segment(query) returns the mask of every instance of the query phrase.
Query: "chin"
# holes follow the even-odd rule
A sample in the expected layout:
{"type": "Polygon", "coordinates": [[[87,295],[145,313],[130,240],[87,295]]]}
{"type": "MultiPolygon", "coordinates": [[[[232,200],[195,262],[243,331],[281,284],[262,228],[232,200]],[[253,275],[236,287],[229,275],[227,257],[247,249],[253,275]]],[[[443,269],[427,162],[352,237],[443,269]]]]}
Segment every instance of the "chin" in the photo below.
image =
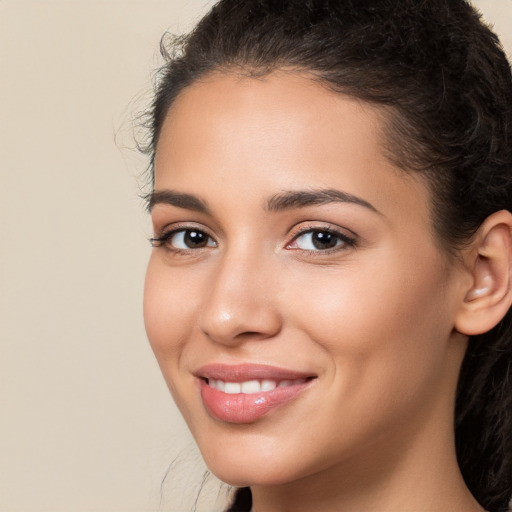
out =
{"type": "Polygon", "coordinates": [[[237,487],[254,486],[266,486],[281,485],[298,480],[320,469],[321,461],[311,460],[309,456],[302,457],[300,451],[294,450],[290,453],[284,448],[285,440],[259,439],[250,435],[247,440],[233,439],[225,444],[220,442],[216,443],[216,448],[212,449],[212,444],[208,444],[206,449],[201,451],[206,464],[211,472],[222,481],[229,485],[237,487]]]}
{"type": "Polygon", "coordinates": [[[276,470],[276,467],[270,468],[273,462],[269,462],[263,466],[256,462],[246,460],[244,463],[234,464],[229,463],[225,465],[221,464],[208,465],[209,469],[218,479],[227,484],[234,487],[259,486],[266,486],[281,485],[295,480],[299,478],[297,475],[288,474],[280,469],[276,470]]]}

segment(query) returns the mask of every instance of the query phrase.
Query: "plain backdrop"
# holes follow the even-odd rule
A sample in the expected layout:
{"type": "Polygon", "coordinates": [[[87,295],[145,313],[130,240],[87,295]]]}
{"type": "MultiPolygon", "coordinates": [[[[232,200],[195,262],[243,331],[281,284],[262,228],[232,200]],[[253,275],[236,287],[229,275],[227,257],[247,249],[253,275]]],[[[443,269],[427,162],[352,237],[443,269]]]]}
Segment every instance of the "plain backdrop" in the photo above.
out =
{"type": "MultiPolygon", "coordinates": [[[[133,149],[132,120],[150,98],[152,72],[159,65],[158,44],[164,30],[180,33],[189,29],[213,1],[201,0],[0,0],[0,512],[183,512],[192,510],[205,471],[190,437],[168,393],[145,337],[141,310],[144,273],[149,253],[149,223],[140,198],[143,171],[147,162],[133,149]]],[[[474,0],[498,33],[508,52],[512,53],[512,0],[474,0]]],[[[210,511],[222,509],[222,492],[216,506],[217,484],[212,480],[198,501],[198,510],[210,511]]]]}

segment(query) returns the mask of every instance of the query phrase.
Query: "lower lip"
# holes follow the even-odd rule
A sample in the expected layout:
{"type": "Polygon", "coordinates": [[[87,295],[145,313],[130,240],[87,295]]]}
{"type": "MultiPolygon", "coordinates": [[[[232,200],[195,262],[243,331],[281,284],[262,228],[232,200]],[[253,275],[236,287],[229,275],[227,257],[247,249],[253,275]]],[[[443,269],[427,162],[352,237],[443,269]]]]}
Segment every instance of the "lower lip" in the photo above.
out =
{"type": "Polygon", "coordinates": [[[275,390],[250,394],[228,394],[209,386],[206,381],[201,380],[201,395],[204,405],[211,416],[224,422],[241,424],[254,422],[280,406],[289,402],[295,398],[310,385],[309,380],[304,383],[275,388],[275,390]]]}

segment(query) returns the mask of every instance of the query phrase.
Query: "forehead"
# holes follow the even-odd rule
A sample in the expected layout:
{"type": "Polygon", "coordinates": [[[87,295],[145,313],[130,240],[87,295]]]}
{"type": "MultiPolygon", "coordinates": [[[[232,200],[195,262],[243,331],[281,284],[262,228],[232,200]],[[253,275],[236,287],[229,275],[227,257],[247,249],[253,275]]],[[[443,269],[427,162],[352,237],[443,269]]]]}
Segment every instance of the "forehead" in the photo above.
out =
{"type": "Polygon", "coordinates": [[[169,111],[160,136],[155,161],[155,189],[177,188],[181,191],[219,196],[231,194],[253,196],[258,192],[269,195],[282,190],[312,188],[337,188],[364,198],[376,206],[390,206],[394,203],[428,214],[428,190],[424,183],[413,174],[398,169],[386,156],[384,131],[387,123],[383,110],[349,96],[333,92],[307,76],[285,72],[275,72],[263,78],[249,78],[231,74],[215,74],[183,90],[169,111]]]}
{"type": "Polygon", "coordinates": [[[342,141],[350,141],[350,145],[356,144],[362,157],[382,156],[380,136],[381,129],[384,125],[382,111],[354,98],[331,91],[319,83],[306,76],[291,72],[277,71],[261,78],[253,78],[239,75],[214,73],[184,89],[178,96],[165,119],[156,152],[157,171],[162,155],[178,157],[181,149],[195,147],[203,152],[226,149],[240,157],[243,150],[257,149],[275,157],[280,153],[285,157],[285,148],[294,145],[308,143],[300,155],[305,164],[307,153],[316,159],[321,151],[314,151],[335,144],[343,151],[342,141]]]}

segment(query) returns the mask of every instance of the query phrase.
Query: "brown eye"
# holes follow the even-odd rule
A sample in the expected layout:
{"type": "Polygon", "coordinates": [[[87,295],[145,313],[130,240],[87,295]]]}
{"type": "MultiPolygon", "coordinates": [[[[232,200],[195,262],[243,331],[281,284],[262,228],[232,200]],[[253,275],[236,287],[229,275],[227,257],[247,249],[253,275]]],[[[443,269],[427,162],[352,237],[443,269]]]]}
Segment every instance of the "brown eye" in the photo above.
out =
{"type": "Polygon", "coordinates": [[[175,232],[169,239],[169,244],[175,248],[184,250],[191,249],[198,249],[208,247],[215,247],[216,245],[211,237],[203,231],[190,229],[184,229],[175,232]]]}
{"type": "Polygon", "coordinates": [[[311,234],[311,242],[314,247],[319,250],[323,250],[332,248],[338,245],[339,240],[336,236],[331,233],[327,232],[318,231],[311,234]]]}
{"type": "Polygon", "coordinates": [[[215,241],[208,234],[203,231],[195,229],[181,229],[166,233],[160,237],[151,239],[152,244],[156,247],[166,245],[169,249],[182,250],[189,250],[200,249],[208,247],[216,247],[217,245],[215,241]]]}
{"type": "Polygon", "coordinates": [[[178,233],[173,237],[173,240],[181,238],[181,242],[186,248],[193,249],[200,248],[208,246],[208,242],[210,237],[203,232],[199,231],[191,230],[185,230],[178,233]]]}
{"type": "Polygon", "coordinates": [[[328,230],[315,229],[306,231],[297,236],[289,247],[293,249],[299,249],[307,251],[324,251],[337,248],[350,247],[355,246],[355,240],[341,233],[328,230]]]}

